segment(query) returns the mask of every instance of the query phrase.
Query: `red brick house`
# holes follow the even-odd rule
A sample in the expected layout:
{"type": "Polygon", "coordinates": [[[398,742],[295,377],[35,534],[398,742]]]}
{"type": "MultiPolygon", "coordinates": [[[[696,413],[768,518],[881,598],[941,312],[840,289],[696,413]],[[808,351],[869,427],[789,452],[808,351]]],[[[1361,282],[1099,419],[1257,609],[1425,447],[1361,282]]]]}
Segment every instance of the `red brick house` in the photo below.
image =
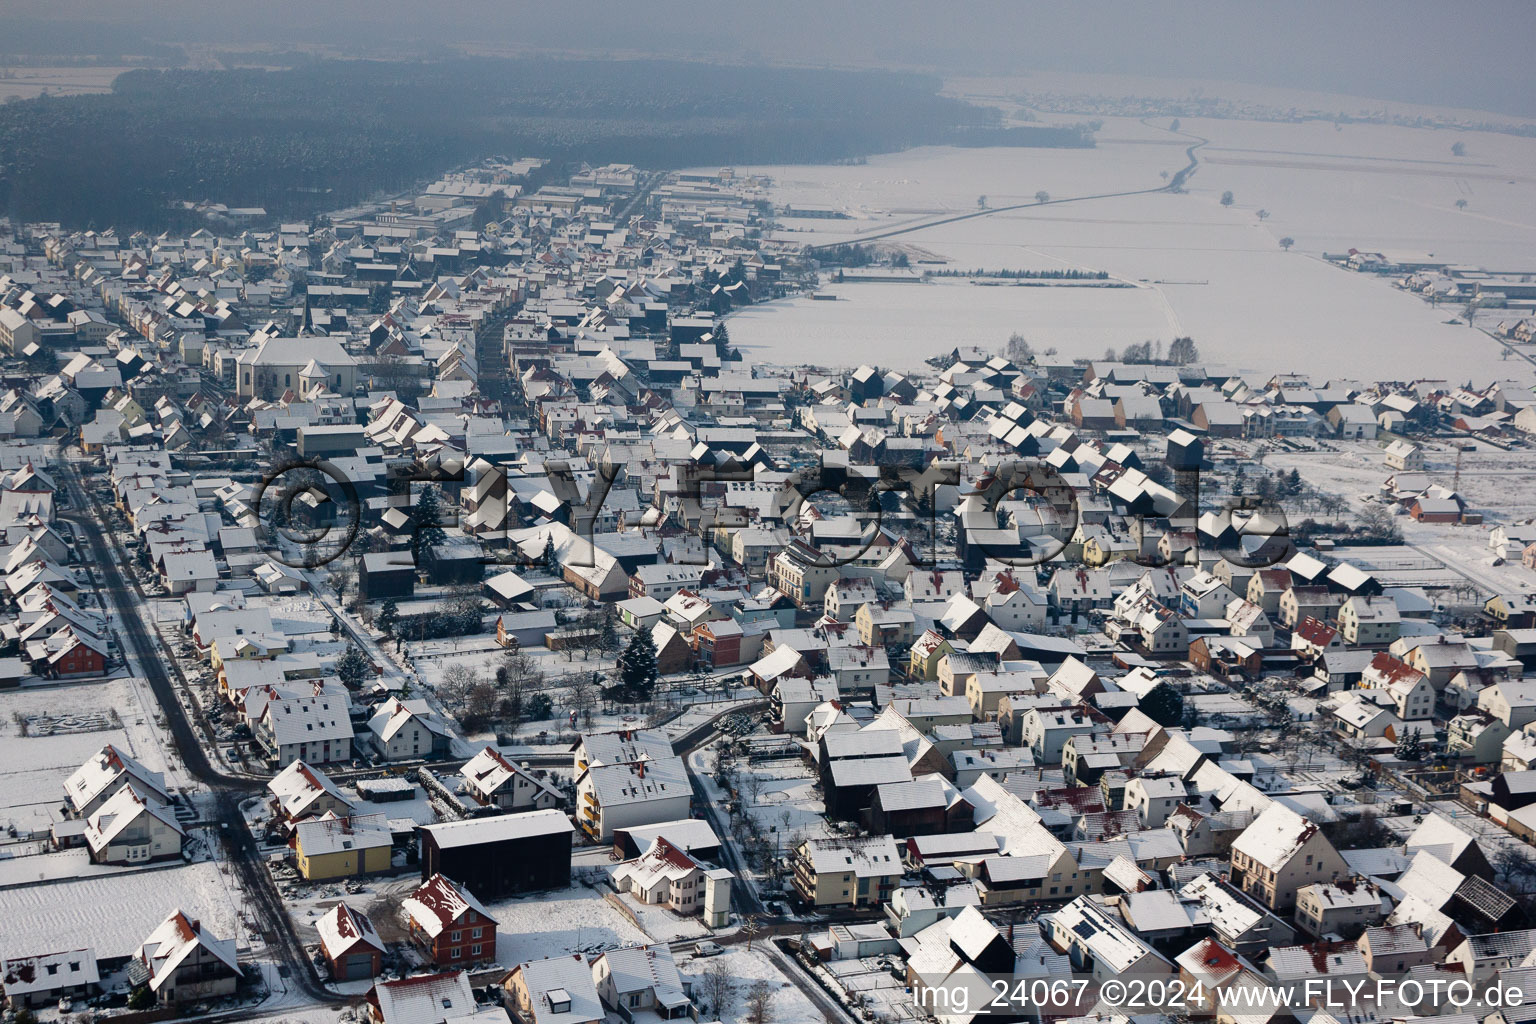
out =
{"type": "Polygon", "coordinates": [[[701,622],[693,630],[693,645],[699,663],[706,668],[719,668],[730,667],[740,664],[743,635],[741,626],[732,618],[722,620],[701,622]]]}
{"type": "Polygon", "coordinates": [[[332,978],[337,981],[364,980],[373,978],[380,972],[384,946],[370,919],[364,914],[352,909],[344,903],[339,903],[316,922],[322,952],[329,966],[332,978]]]}
{"type": "Polygon", "coordinates": [[[402,909],[409,938],[439,967],[460,966],[494,958],[497,923],[472,894],[441,874],[435,874],[403,901],[402,909]]]}

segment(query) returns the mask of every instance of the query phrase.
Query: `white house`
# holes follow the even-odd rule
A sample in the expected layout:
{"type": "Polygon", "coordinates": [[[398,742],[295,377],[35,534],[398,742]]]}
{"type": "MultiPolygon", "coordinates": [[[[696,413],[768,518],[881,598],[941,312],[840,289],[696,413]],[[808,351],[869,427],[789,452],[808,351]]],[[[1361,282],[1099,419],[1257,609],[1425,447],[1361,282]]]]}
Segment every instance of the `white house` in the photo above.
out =
{"type": "Polygon", "coordinates": [[[610,840],[615,829],[675,820],[689,816],[692,790],[681,758],[673,755],[660,758],[589,767],[577,780],[577,824],[594,839],[610,840]]]}
{"type": "Polygon", "coordinates": [[[403,700],[393,697],[378,706],[368,723],[371,745],[383,760],[401,760],[427,758],[445,753],[451,748],[450,735],[446,726],[423,699],[403,700]]]}
{"type": "Polygon", "coordinates": [[[543,810],[560,806],[562,796],[543,771],[526,768],[509,761],[494,747],[488,745],[461,768],[460,773],[464,780],[463,789],[481,806],[492,806],[511,811],[543,810]]]}
{"type": "Polygon", "coordinates": [[[214,937],[206,932],[198,921],[177,910],[168,917],[147,938],[134,957],[146,978],[149,989],[161,1004],[177,1004],[229,995],[235,992],[241,973],[233,941],[214,937]]]}
{"type": "Polygon", "coordinates": [[[131,784],[123,787],[88,817],[84,831],[84,839],[93,862],[107,864],[137,864],[180,855],[185,834],[171,807],[141,793],[131,784]]]}

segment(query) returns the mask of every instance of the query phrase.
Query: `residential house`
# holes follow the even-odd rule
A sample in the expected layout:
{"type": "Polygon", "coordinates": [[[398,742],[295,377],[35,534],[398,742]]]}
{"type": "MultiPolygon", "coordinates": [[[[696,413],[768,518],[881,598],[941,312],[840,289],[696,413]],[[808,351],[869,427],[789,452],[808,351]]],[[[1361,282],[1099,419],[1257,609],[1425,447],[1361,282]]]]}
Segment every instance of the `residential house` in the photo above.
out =
{"type": "Polygon", "coordinates": [[[453,967],[495,958],[497,922],[470,892],[444,876],[434,874],[402,901],[401,909],[408,937],[432,963],[440,967],[453,967]]]}

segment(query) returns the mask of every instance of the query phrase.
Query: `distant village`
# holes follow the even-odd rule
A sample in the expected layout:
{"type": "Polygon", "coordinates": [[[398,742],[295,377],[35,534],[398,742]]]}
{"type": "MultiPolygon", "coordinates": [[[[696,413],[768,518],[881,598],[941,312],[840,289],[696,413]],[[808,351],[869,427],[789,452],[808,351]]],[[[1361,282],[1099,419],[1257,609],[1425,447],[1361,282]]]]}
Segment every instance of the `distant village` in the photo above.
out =
{"type": "MultiPolygon", "coordinates": [[[[1536,397],[1498,382],[1318,380],[1305,370],[1252,381],[1204,367],[1192,342],[1165,358],[1063,360],[1020,337],[984,352],[935,341],[924,365],[781,365],[731,343],[730,314],[852,274],[773,234],[780,209],[762,177],[521,160],[477,164],[403,196],[304,223],[271,224],[262,210],[196,203],[208,226],[175,236],[9,223],[0,232],[0,763],[0,990],[7,1020],[347,1020],[382,1024],[1002,1020],[1124,1023],[1171,1011],[1107,1001],[1104,981],[1159,978],[1205,994],[1185,1011],[1226,1021],[1399,1022],[1426,1016],[1515,1024],[1536,1013],[1493,1003],[1487,992],[1536,978],[1536,566],[1536,532],[1516,463],[1536,433],[1536,397]],[[1309,979],[1467,982],[1474,1001],[1337,1007],[1224,1004],[1217,989],[1273,989],[1309,979]],[[957,1007],[942,994],[997,979],[1088,982],[1070,1006],[957,1007]]],[[[1504,316],[1495,330],[1511,344],[1531,343],[1536,283],[1354,251],[1341,264],[1504,316]]]]}

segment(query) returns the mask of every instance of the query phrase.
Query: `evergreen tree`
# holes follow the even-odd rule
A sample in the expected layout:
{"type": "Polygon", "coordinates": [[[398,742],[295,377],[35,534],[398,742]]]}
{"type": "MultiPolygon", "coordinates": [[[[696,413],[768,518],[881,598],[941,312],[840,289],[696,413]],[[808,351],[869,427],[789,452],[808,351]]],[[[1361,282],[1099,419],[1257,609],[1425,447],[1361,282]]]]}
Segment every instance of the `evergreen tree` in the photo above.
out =
{"type": "Polygon", "coordinates": [[[358,689],[362,682],[372,671],[372,667],[367,657],[356,646],[349,644],[336,662],[336,674],[349,689],[358,689]]]}
{"type": "Polygon", "coordinates": [[[419,565],[423,553],[432,547],[444,543],[445,535],[440,523],[441,517],[441,502],[436,488],[428,484],[420,493],[411,511],[410,517],[413,525],[412,546],[413,560],[419,565]]]}
{"type": "Polygon", "coordinates": [[[645,625],[632,638],[618,660],[619,675],[624,686],[632,694],[648,697],[655,685],[659,674],[656,649],[651,628],[645,625]]]}
{"type": "Polygon", "coordinates": [[[605,605],[600,620],[598,640],[598,647],[604,654],[612,654],[619,650],[619,640],[616,628],[616,615],[612,605],[605,605]]]}
{"type": "Polygon", "coordinates": [[[375,624],[381,631],[387,635],[391,634],[399,620],[398,603],[392,598],[385,601],[375,619],[375,624]]]}
{"type": "Polygon", "coordinates": [[[556,576],[560,576],[560,568],[552,536],[548,536],[541,557],[542,568],[550,574],[556,576]]]}
{"type": "Polygon", "coordinates": [[[1138,708],[1159,725],[1170,727],[1180,723],[1184,717],[1185,706],[1183,694],[1166,682],[1159,682],[1139,703],[1138,708]]]}
{"type": "Polygon", "coordinates": [[[1425,752],[1420,729],[1416,727],[1409,731],[1406,731],[1399,740],[1395,752],[1396,757],[1400,760],[1408,762],[1416,762],[1422,760],[1425,752]]]}

